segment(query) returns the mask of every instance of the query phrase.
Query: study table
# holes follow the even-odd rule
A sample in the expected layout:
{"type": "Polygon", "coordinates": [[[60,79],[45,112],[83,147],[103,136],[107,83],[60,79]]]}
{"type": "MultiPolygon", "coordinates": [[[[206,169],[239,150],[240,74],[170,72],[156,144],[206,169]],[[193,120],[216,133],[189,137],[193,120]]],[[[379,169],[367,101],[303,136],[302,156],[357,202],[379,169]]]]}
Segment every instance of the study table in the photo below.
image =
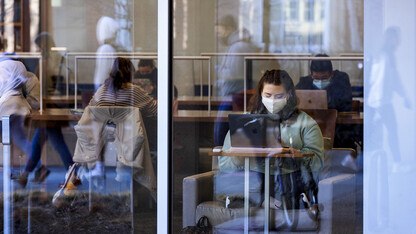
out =
{"type": "MultiPolygon", "coordinates": [[[[222,111],[211,111],[209,112],[205,110],[179,110],[177,114],[173,116],[174,122],[209,122],[213,123],[218,122],[228,122],[228,114],[241,114],[244,112],[222,111]]],[[[41,113],[38,111],[33,111],[30,117],[32,120],[49,121],[77,121],[81,118],[81,114],[72,114],[70,109],[64,108],[47,108],[41,113]]],[[[339,112],[336,122],[338,124],[356,124],[363,125],[363,113],[353,112],[345,112],[347,113],[339,112]]]]}
{"type": "MultiPolygon", "coordinates": [[[[73,95],[69,95],[67,96],[64,95],[60,96],[48,96],[43,99],[43,101],[47,107],[50,106],[54,107],[56,106],[63,105],[68,106],[73,108],[75,103],[75,96],[73,95]]],[[[81,95],[77,95],[77,101],[78,105],[82,104],[82,97],[81,95]]]]}
{"type": "MultiPolygon", "coordinates": [[[[207,112],[209,111],[191,110],[179,110],[177,115],[173,115],[174,122],[228,122],[228,114],[241,114],[244,112],[222,111],[213,111],[207,112]]],[[[363,113],[353,112],[340,112],[337,117],[336,124],[354,124],[363,125],[363,113]]]]}
{"type": "Polygon", "coordinates": [[[269,229],[270,205],[270,187],[270,158],[294,158],[311,157],[315,155],[312,153],[307,153],[303,154],[299,153],[293,154],[286,149],[276,148],[278,149],[269,148],[265,153],[264,149],[246,148],[249,153],[233,152],[228,152],[222,151],[222,146],[217,146],[208,154],[211,156],[223,156],[244,157],[244,233],[248,233],[249,227],[249,178],[250,162],[250,158],[255,157],[263,157],[265,160],[265,168],[264,172],[265,176],[264,181],[264,194],[265,198],[264,203],[265,216],[264,225],[264,232],[268,233],[269,229]]]}
{"type": "MultiPolygon", "coordinates": [[[[177,100],[179,105],[200,105],[205,106],[203,105],[208,105],[208,96],[179,96],[177,100]]],[[[210,102],[212,106],[218,106],[222,104],[232,106],[232,97],[230,96],[221,97],[215,96],[211,96],[210,98],[210,102]]]]}

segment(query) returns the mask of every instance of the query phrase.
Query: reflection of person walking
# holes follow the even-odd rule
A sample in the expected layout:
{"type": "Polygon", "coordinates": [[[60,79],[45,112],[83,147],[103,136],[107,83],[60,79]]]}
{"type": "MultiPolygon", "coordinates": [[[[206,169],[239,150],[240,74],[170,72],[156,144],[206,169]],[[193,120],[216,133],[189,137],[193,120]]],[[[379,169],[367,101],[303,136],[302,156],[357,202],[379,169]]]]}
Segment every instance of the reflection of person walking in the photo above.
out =
{"type": "Polygon", "coordinates": [[[394,105],[398,104],[393,102],[393,94],[396,93],[402,97],[403,97],[406,106],[409,107],[409,102],[403,88],[397,67],[396,62],[395,52],[400,41],[400,33],[398,28],[392,27],[386,30],[384,37],[382,46],[379,52],[375,58],[371,67],[368,101],[367,101],[370,113],[373,118],[372,124],[377,124],[373,129],[377,129],[377,131],[372,133],[370,138],[372,141],[383,142],[386,135],[383,130],[383,125],[386,129],[389,137],[388,143],[391,156],[394,162],[393,167],[393,171],[398,171],[402,160],[398,139],[397,122],[394,105]]]}
{"type": "Polygon", "coordinates": [[[36,37],[35,42],[38,48],[41,52],[42,56],[46,63],[46,68],[43,72],[45,77],[47,90],[49,94],[59,94],[59,88],[63,80],[62,67],[64,62],[64,58],[60,53],[56,51],[52,51],[52,48],[56,46],[52,36],[47,32],[42,32],[36,37]]]}
{"type": "MultiPolygon", "coordinates": [[[[97,57],[101,54],[108,56],[116,52],[115,42],[117,35],[117,31],[119,30],[119,26],[117,22],[112,18],[106,16],[102,16],[99,20],[96,27],[96,33],[97,39],[100,45],[97,51],[97,57]]],[[[110,73],[111,69],[114,59],[112,58],[96,58],[96,64],[94,76],[94,80],[95,90],[97,90],[103,83],[105,79],[107,79],[109,73],[110,73]]]]}
{"type": "MultiPolygon", "coordinates": [[[[230,95],[233,93],[237,93],[244,89],[244,56],[239,56],[227,55],[224,59],[220,66],[217,67],[217,75],[218,79],[215,85],[218,90],[218,96],[230,95]]],[[[237,27],[237,23],[232,15],[226,15],[220,19],[216,27],[217,32],[220,42],[221,42],[229,47],[227,52],[228,54],[241,53],[258,52],[260,49],[251,43],[251,37],[249,32],[245,29],[239,30],[237,27]]]]}
{"type": "Polygon", "coordinates": [[[394,92],[404,99],[405,106],[409,107],[408,100],[403,88],[397,67],[395,53],[400,41],[400,32],[398,28],[394,27],[390,27],[384,33],[383,42],[380,49],[372,61],[368,89],[366,115],[373,119],[367,122],[373,125],[367,129],[373,129],[366,136],[367,143],[366,156],[370,156],[370,162],[364,169],[367,173],[369,188],[369,203],[367,207],[372,209],[370,213],[374,213],[378,215],[369,216],[369,227],[376,231],[383,230],[389,226],[390,204],[391,203],[389,195],[392,192],[387,188],[391,187],[389,175],[388,160],[389,157],[393,160],[392,173],[405,172],[411,170],[409,164],[403,163],[399,141],[395,108],[398,103],[393,101],[394,92]],[[389,148],[388,152],[379,146],[384,144],[387,138],[389,148]]]}

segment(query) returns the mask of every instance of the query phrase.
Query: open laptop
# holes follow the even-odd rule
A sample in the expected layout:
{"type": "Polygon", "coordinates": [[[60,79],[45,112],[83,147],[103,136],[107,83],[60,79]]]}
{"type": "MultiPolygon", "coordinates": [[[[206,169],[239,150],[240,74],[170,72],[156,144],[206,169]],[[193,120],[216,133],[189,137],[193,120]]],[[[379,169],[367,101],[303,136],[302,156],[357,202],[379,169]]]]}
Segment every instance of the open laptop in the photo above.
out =
{"type": "Polygon", "coordinates": [[[325,90],[296,90],[296,94],[299,100],[299,104],[298,107],[300,109],[328,109],[327,98],[327,91],[325,90]]]}
{"type": "Polygon", "coordinates": [[[230,130],[231,144],[230,152],[238,152],[245,153],[250,148],[249,152],[255,151],[258,152],[269,152],[271,148],[282,148],[280,133],[280,120],[277,115],[267,114],[229,114],[228,117],[230,130]]]}

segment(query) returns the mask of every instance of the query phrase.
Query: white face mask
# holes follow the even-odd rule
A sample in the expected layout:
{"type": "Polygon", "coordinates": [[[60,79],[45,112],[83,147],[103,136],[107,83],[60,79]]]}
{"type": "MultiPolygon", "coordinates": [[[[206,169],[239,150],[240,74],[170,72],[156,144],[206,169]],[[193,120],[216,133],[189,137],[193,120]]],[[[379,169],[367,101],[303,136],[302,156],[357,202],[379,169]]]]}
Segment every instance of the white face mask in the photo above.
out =
{"type": "Polygon", "coordinates": [[[270,113],[275,114],[276,114],[284,108],[287,103],[287,99],[285,98],[275,99],[262,97],[262,102],[263,104],[270,113]]]}

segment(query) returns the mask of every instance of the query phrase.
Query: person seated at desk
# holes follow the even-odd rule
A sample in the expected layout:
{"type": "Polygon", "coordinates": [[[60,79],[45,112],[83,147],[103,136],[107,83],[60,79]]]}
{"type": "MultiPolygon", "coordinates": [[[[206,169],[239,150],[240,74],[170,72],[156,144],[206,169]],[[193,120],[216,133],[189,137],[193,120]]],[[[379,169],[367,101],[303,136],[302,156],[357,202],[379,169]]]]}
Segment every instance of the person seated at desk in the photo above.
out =
{"type": "Polygon", "coordinates": [[[141,87],[152,97],[156,99],[157,99],[157,69],[155,65],[153,60],[149,59],[141,59],[138,64],[138,70],[134,75],[134,79],[133,83],[140,86],[141,87]]]}
{"type": "MultiPolygon", "coordinates": [[[[310,67],[311,74],[305,77],[301,77],[299,82],[296,86],[296,89],[302,90],[327,90],[327,95],[328,109],[335,109],[339,112],[346,112],[351,111],[352,105],[352,91],[349,77],[347,73],[336,70],[334,72],[331,60],[313,60],[310,67]]],[[[335,130],[334,147],[343,148],[351,148],[356,149],[354,139],[362,135],[361,131],[358,126],[344,125],[337,125],[335,130]]],[[[325,54],[319,54],[315,57],[329,57],[325,54]]]]}
{"type": "MultiPolygon", "coordinates": [[[[117,57],[114,62],[109,76],[104,83],[97,91],[92,98],[89,104],[91,106],[116,106],[135,107],[139,108],[144,119],[157,116],[157,101],[150,97],[147,92],[140,87],[131,83],[133,78],[134,70],[135,72],[134,66],[128,58],[117,57]]],[[[91,172],[91,176],[101,177],[104,176],[104,171],[103,158],[101,161],[97,161],[95,168],[91,172]]]]}
{"type": "MultiPolygon", "coordinates": [[[[251,114],[274,114],[280,117],[281,123],[280,122],[281,141],[286,145],[290,144],[290,151],[297,153],[314,153],[313,157],[298,158],[296,162],[297,168],[285,168],[285,162],[286,158],[281,161],[283,170],[280,171],[290,173],[298,170],[302,170],[302,178],[304,182],[309,189],[308,191],[312,191],[316,198],[318,190],[317,183],[319,180],[319,172],[323,166],[323,137],[320,129],[317,123],[309,116],[304,112],[297,109],[298,101],[292,79],[286,71],[282,70],[268,70],[260,80],[250,101],[249,110],[251,114]],[[313,177],[312,179],[309,174],[304,172],[304,167],[310,167],[313,177]]],[[[233,157],[219,156],[219,167],[221,171],[226,172],[244,169],[244,160],[240,157],[233,157]]],[[[253,160],[250,169],[256,171],[264,173],[264,159],[258,158],[253,160]]],[[[230,132],[228,132],[224,141],[223,147],[223,151],[227,151],[231,148],[230,132]]],[[[276,173],[276,165],[271,162],[271,169],[272,175],[276,173]]]]}
{"type": "MultiPolygon", "coordinates": [[[[328,109],[336,109],[340,112],[344,112],[351,111],[352,103],[352,93],[350,81],[348,74],[344,72],[337,70],[334,71],[332,64],[330,60],[315,60],[311,62],[310,69],[311,74],[305,77],[301,77],[297,85],[296,84],[296,89],[301,90],[326,90],[327,92],[328,109]]],[[[328,57],[328,55],[324,54],[319,54],[314,57],[328,57]]]]}

